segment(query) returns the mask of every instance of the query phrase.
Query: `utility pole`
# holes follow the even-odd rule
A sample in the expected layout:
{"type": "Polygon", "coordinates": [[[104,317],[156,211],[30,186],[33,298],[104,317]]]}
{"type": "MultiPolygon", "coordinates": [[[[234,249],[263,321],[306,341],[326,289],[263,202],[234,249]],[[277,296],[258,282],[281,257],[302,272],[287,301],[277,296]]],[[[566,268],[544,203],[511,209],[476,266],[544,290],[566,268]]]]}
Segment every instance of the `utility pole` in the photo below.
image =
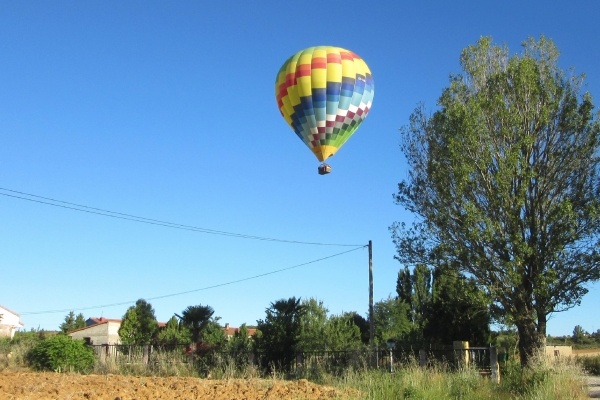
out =
{"type": "Polygon", "coordinates": [[[370,328],[369,335],[370,333],[369,340],[369,345],[372,347],[374,344],[374,317],[373,294],[373,276],[372,253],[372,242],[370,239],[368,243],[369,265],[369,325],[370,323],[369,330],[370,328]]]}

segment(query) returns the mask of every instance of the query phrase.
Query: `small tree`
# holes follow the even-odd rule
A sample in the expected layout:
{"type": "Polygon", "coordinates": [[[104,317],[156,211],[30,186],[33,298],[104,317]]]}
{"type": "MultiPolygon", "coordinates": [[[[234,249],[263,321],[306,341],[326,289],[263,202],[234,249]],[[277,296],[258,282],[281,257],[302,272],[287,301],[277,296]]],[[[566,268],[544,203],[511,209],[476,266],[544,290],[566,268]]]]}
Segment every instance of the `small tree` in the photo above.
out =
{"type": "Polygon", "coordinates": [[[370,325],[368,320],[356,312],[348,312],[343,315],[346,318],[350,319],[353,323],[355,325],[359,328],[361,341],[365,345],[369,344],[370,336],[370,325]]]}
{"type": "Polygon", "coordinates": [[[206,343],[213,346],[218,347],[226,343],[227,337],[222,326],[217,322],[220,320],[220,316],[210,320],[204,327],[201,333],[200,338],[201,342],[206,343]]]}
{"type": "Polygon", "coordinates": [[[409,306],[404,302],[399,299],[390,296],[386,299],[375,303],[374,308],[375,341],[379,344],[383,344],[390,339],[398,339],[407,335],[411,329],[411,322],[408,318],[409,310],[409,306]]]}
{"type": "Polygon", "coordinates": [[[576,325],[574,328],[572,338],[573,342],[577,344],[583,344],[589,341],[588,337],[589,335],[583,328],[581,325],[576,325]]]}
{"type": "Polygon", "coordinates": [[[331,351],[340,351],[360,348],[362,344],[360,328],[355,324],[353,318],[346,315],[332,315],[328,319],[324,335],[326,339],[326,348],[331,351]]]}
{"type": "Polygon", "coordinates": [[[182,325],[174,315],[167,323],[164,329],[159,331],[157,340],[159,344],[164,345],[187,345],[191,343],[191,331],[182,325]]]}
{"type": "Polygon", "coordinates": [[[155,316],[154,310],[151,305],[143,299],[139,299],[136,304],[128,309],[122,319],[122,322],[118,332],[122,343],[129,345],[141,345],[153,343],[157,336],[158,332],[158,323],[155,316]]]}
{"type": "Polygon", "coordinates": [[[323,302],[312,298],[302,302],[303,312],[300,318],[300,326],[296,348],[297,351],[333,351],[346,350],[359,347],[361,344],[361,335],[360,328],[354,322],[353,315],[329,316],[328,310],[323,304],[323,302]]]}
{"type": "Polygon", "coordinates": [[[227,349],[235,354],[244,353],[249,353],[252,349],[253,343],[253,339],[250,337],[248,328],[246,324],[242,324],[239,329],[235,334],[227,343],[227,349]]]}
{"type": "Polygon", "coordinates": [[[325,350],[327,347],[327,334],[326,334],[328,319],[328,309],[324,306],[323,302],[312,298],[302,302],[303,312],[300,318],[299,323],[298,342],[296,346],[296,350],[301,351],[314,351],[325,350]]]}

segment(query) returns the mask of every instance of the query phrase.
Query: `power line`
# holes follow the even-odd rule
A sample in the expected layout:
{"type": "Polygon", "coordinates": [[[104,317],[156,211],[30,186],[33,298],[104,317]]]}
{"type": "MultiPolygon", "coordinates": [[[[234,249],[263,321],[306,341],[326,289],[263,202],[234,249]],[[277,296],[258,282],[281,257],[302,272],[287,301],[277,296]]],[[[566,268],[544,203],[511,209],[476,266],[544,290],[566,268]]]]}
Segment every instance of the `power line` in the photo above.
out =
{"type": "Polygon", "coordinates": [[[76,211],[108,217],[136,222],[165,227],[207,234],[233,237],[245,239],[307,245],[352,247],[363,246],[356,244],[350,244],[311,242],[289,240],[237,233],[174,223],[155,219],[137,216],[130,214],[117,212],[59,200],[0,187],[0,190],[15,194],[4,193],[0,192],[0,195],[4,196],[37,203],[66,209],[76,211]]]}
{"type": "MultiPolygon", "coordinates": [[[[312,264],[328,259],[343,255],[366,247],[369,245],[362,245],[362,246],[339,253],[310,261],[292,266],[252,276],[226,282],[186,291],[147,298],[146,300],[150,301],[183,295],[230,285],[263,277],[312,264]]],[[[101,308],[105,308],[130,304],[135,304],[136,300],[129,301],[86,307],[73,309],[73,308],[57,310],[52,310],[32,312],[21,312],[20,315],[36,315],[60,313],[75,311],[82,311],[101,308]]]]}

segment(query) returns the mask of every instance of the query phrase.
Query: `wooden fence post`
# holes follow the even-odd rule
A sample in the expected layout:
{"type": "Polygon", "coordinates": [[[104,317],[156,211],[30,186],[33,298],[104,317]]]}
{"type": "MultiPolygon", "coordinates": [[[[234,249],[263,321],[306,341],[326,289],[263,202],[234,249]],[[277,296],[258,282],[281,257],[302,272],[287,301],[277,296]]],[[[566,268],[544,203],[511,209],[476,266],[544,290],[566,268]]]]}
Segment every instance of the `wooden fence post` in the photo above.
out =
{"type": "Polygon", "coordinates": [[[491,378],[495,383],[500,383],[500,373],[498,360],[498,356],[497,347],[490,347],[490,358],[491,378]]]}
{"type": "Polygon", "coordinates": [[[469,361],[469,341],[453,341],[453,347],[457,364],[457,366],[462,367],[468,367],[469,361]]]}
{"type": "Polygon", "coordinates": [[[150,346],[148,345],[144,345],[143,348],[143,353],[142,360],[143,364],[148,364],[149,362],[150,346]]]}
{"type": "Polygon", "coordinates": [[[427,360],[426,351],[422,349],[420,350],[419,351],[419,363],[420,367],[426,367],[427,363],[427,360]]]}

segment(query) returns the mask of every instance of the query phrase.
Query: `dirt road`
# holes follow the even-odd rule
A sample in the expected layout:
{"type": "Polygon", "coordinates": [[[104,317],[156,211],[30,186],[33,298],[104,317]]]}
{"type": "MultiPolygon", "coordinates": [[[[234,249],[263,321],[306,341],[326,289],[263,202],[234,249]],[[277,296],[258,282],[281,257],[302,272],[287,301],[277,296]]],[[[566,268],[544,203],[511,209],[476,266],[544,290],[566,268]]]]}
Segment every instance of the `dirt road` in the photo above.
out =
{"type": "Polygon", "coordinates": [[[600,377],[598,376],[589,376],[587,377],[586,377],[588,385],[589,393],[589,397],[592,398],[600,398],[600,377]]]}

